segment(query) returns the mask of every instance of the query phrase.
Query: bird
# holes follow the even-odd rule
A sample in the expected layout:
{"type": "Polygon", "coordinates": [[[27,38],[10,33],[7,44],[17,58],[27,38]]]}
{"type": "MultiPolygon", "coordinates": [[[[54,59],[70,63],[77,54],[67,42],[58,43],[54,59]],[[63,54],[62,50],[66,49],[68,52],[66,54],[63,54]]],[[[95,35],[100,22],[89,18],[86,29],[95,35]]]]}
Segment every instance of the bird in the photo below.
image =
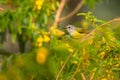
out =
{"type": "Polygon", "coordinates": [[[87,31],[83,28],[78,28],[72,25],[67,25],[65,28],[71,37],[76,39],[80,39],[80,38],[84,37],[84,36],[86,32],[87,31]]]}

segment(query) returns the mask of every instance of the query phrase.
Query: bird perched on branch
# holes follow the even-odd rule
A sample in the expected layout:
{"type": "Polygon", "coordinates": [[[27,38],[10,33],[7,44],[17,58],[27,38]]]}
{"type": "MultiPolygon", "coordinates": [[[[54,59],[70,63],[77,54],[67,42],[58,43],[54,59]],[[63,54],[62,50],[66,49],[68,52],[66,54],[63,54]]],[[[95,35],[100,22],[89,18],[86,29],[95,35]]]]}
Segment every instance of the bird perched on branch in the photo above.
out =
{"type": "Polygon", "coordinates": [[[83,37],[86,33],[87,32],[86,29],[82,28],[78,28],[72,25],[67,25],[65,28],[72,38],[79,39],[83,37]]]}

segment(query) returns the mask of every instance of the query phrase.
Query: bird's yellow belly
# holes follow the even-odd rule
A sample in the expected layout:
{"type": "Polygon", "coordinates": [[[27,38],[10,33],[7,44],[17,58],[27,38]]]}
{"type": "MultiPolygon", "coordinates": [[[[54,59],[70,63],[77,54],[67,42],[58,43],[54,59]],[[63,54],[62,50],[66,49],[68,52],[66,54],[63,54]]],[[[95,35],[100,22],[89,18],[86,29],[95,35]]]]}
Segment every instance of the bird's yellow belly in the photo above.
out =
{"type": "Polygon", "coordinates": [[[78,39],[83,37],[85,34],[82,34],[76,31],[74,31],[74,32],[70,34],[73,38],[78,38],[78,39]]]}

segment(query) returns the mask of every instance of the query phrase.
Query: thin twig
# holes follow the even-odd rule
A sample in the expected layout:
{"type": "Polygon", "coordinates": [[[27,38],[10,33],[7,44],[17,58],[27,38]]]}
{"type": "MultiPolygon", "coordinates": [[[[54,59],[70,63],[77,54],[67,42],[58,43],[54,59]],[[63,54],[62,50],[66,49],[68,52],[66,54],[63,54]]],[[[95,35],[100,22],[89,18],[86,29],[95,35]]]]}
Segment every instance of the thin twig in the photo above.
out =
{"type": "Polygon", "coordinates": [[[97,68],[95,68],[94,71],[91,76],[89,80],[93,80],[94,77],[97,70],[97,68]]]}
{"type": "Polygon", "coordinates": [[[54,27],[57,27],[58,24],[60,19],[61,14],[65,5],[66,1],[67,0],[61,0],[61,2],[57,12],[55,18],[54,25],[53,23],[54,27]]]}
{"type": "Polygon", "coordinates": [[[69,80],[72,80],[77,73],[80,65],[80,61],[75,71],[72,76],[71,76],[69,80]]]}
{"type": "Polygon", "coordinates": [[[100,27],[104,26],[113,22],[120,21],[120,16],[119,18],[115,18],[105,23],[100,25],[100,27]]]}
{"type": "MultiPolygon", "coordinates": [[[[72,76],[71,76],[69,80],[73,80],[74,76],[79,72],[79,68],[81,63],[80,61],[79,64],[78,64],[76,69],[72,76]]],[[[86,78],[83,73],[81,73],[82,79],[85,80],[86,80],[86,78]]]]}
{"type": "Polygon", "coordinates": [[[59,21],[60,22],[65,20],[69,18],[75,14],[77,13],[84,3],[84,0],[81,0],[78,4],[76,8],[70,13],[66,16],[61,18],[59,21]]]}
{"type": "MultiPolygon", "coordinates": [[[[115,18],[103,24],[99,25],[99,27],[102,27],[113,22],[115,22],[120,21],[120,18],[115,18]]],[[[93,33],[96,33],[94,32],[98,30],[95,29],[93,30],[88,34],[84,36],[81,40],[81,42],[85,41],[88,37],[93,36],[93,33]]]]}
{"type": "Polygon", "coordinates": [[[70,58],[74,53],[75,51],[71,53],[67,58],[61,68],[57,75],[56,80],[58,80],[60,75],[64,68],[66,64],[70,58]]]}
{"type": "Polygon", "coordinates": [[[82,73],[81,72],[82,79],[85,80],[86,80],[86,78],[84,74],[82,73]]]}
{"type": "Polygon", "coordinates": [[[0,11],[3,11],[5,9],[1,8],[0,7],[0,11]]]}
{"type": "Polygon", "coordinates": [[[89,80],[93,80],[95,73],[92,73],[92,74],[89,80]]]}

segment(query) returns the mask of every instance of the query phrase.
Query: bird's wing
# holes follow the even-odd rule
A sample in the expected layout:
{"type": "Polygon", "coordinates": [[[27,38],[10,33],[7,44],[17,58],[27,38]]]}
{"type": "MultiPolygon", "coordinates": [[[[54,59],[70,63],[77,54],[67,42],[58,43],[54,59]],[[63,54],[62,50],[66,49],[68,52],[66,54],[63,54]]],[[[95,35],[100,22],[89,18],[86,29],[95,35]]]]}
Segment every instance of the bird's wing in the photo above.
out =
{"type": "Polygon", "coordinates": [[[82,28],[77,28],[77,31],[80,33],[86,33],[88,31],[86,29],[82,28]]]}

